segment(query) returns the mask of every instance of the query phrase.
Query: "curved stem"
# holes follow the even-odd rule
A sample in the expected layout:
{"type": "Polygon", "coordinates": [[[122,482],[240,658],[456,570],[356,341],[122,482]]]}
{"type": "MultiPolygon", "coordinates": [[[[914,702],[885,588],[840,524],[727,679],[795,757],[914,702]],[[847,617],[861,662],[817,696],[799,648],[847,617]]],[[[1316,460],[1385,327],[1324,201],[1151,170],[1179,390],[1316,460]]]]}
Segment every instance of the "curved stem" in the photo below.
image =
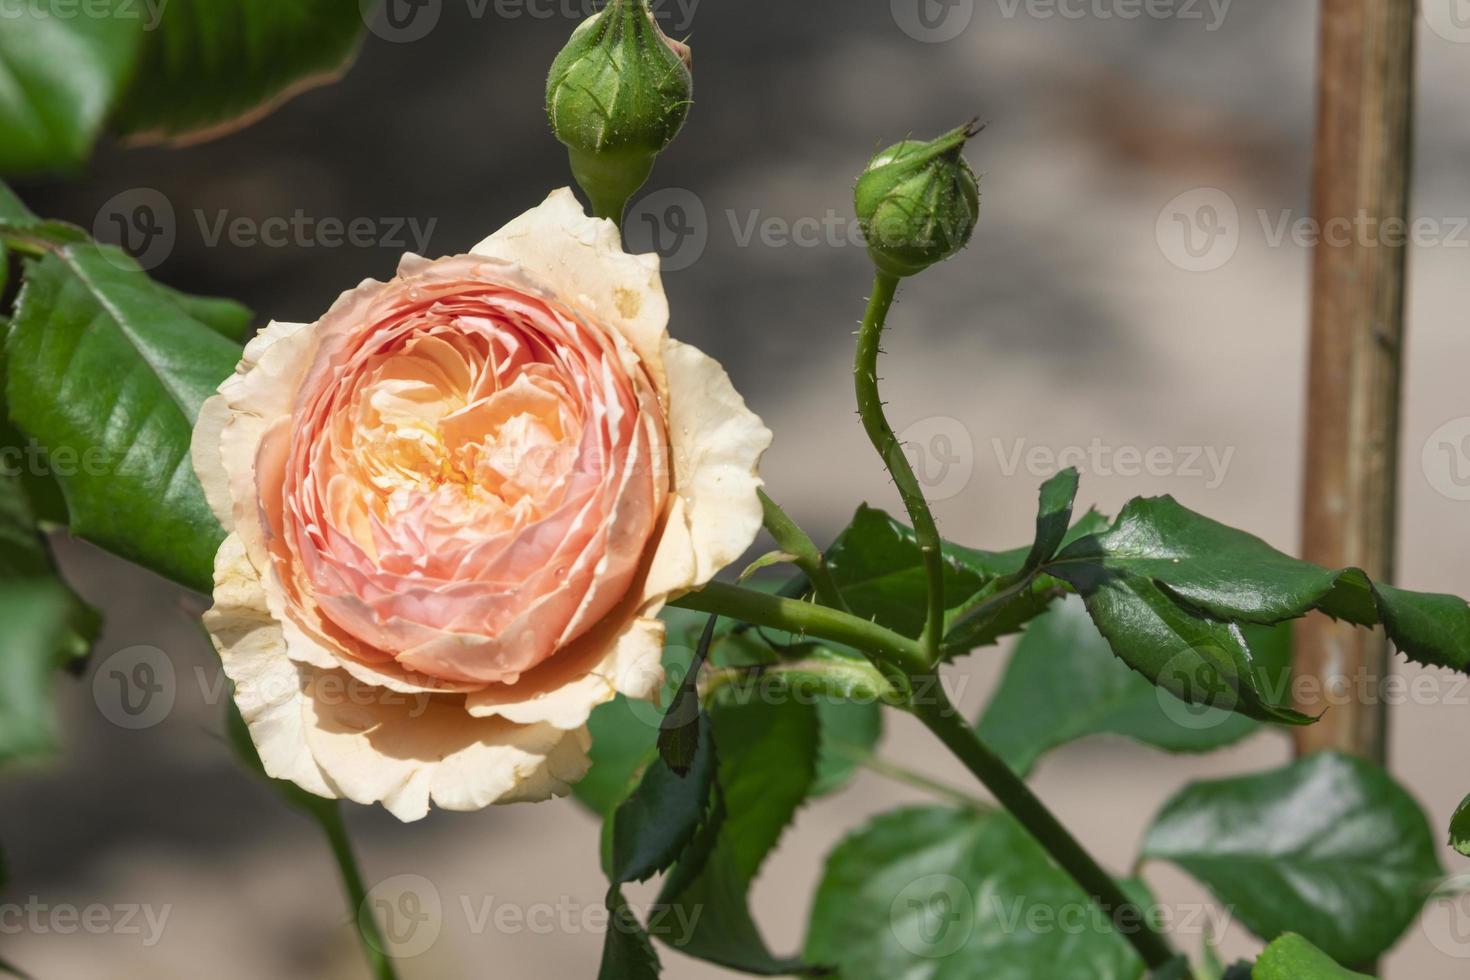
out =
{"type": "Polygon", "coordinates": [[[800,526],[762,489],[759,493],[763,511],[763,524],[781,549],[793,556],[796,564],[810,579],[818,599],[824,604],[846,612],[848,608],[827,565],[822,552],[800,526]]]}
{"type": "Polygon", "coordinates": [[[922,685],[926,696],[913,700],[911,710],[966,766],[998,800],[1084,890],[1153,971],[1162,968],[1175,958],[1166,938],[1152,929],[1143,915],[1124,929],[1119,916],[1137,905],[1075,839],[1027,785],[998,758],[959,715],[938,684],[922,685]]]}
{"type": "Polygon", "coordinates": [[[865,430],[893,479],[913,526],[921,553],[928,586],[926,619],[920,642],[930,665],[938,662],[944,625],[943,560],[940,535],[927,502],[899,441],[885,417],[878,387],[877,366],[882,330],[898,286],[898,278],[878,271],[859,333],[854,371],[858,410],[865,430]]]}
{"type": "Polygon", "coordinates": [[[698,591],[688,593],[670,602],[672,606],[725,616],[737,620],[788,632],[799,633],[855,647],[909,675],[926,669],[925,652],[915,641],[870,621],[819,604],[776,596],[719,582],[710,582],[698,591]]]}
{"type": "Polygon", "coordinates": [[[397,980],[391,960],[384,951],[387,947],[370,910],[364,908],[367,894],[338,806],[334,804],[313,809],[313,813],[326,835],[339,868],[362,949],[372,969],[375,980],[397,980]]]}

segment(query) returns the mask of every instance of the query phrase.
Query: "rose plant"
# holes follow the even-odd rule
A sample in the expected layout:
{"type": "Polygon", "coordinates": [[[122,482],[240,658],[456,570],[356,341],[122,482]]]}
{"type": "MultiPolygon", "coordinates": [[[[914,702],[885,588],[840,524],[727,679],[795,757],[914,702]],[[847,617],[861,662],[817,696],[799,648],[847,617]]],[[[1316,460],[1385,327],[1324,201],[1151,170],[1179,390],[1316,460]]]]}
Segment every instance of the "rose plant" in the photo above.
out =
{"type": "MultiPolygon", "coordinates": [[[[629,255],[617,225],[690,110],[690,50],[662,33],[644,0],[612,0],[575,32],[547,79],[547,118],[594,213],[563,187],[460,256],[404,256],[393,279],[350,287],[315,323],[255,322],[239,304],[170,290],[74,225],[40,219],[0,185],[4,445],[93,455],[100,468],[0,477],[1,611],[14,630],[0,673],[0,762],[41,756],[56,739],[46,700],[53,673],[85,659],[98,619],[60,580],[47,537],[58,526],[213,598],[204,621],[234,691],[228,726],[241,759],[319,821],[331,841],[374,973],[395,977],[335,802],[379,804],[400,819],[571,794],[600,817],[610,919],[599,977],[659,977],[655,937],[687,954],[751,975],[886,977],[1338,979],[1390,949],[1443,880],[1430,825],[1410,795],[1376,764],[1335,754],[1181,789],[1145,830],[1139,861],[1169,862],[1194,876],[1266,946],[1256,963],[1224,967],[1209,949],[1193,964],[1156,919],[1147,883],[1106,871],[1025,782],[1044,753],[1090,734],[1117,733],[1176,752],[1209,752],[1262,727],[1314,724],[1290,702],[1291,620],[1316,612],[1384,632],[1405,656],[1440,669],[1470,670],[1470,606],[1455,596],[1404,591],[1351,568],[1321,569],[1161,497],[1130,500],[1115,517],[1074,513],[1078,473],[1064,469],[1041,486],[1035,525],[1012,550],[979,550],[944,540],[879,397],[878,364],[883,326],[902,282],[961,252],[979,222],[978,181],[963,156],[975,124],[879,151],[857,181],[854,204],[876,275],[854,350],[855,399],[863,428],[897,487],[906,522],[865,505],[823,550],[764,491],[757,464],[772,438],[715,361],[675,337],[655,255],[629,255]],[[946,804],[881,814],[831,851],[799,953],[773,954],[749,910],[749,887],[803,801],[839,789],[858,764],[937,790],[946,804]],[[885,710],[910,713],[989,790],[990,800],[945,787],[873,756],[885,710]],[[952,660],[1024,630],[995,696],[978,720],[961,716],[940,679],[952,660]],[[1009,930],[976,903],[993,894],[1041,911],[1086,907],[1101,925],[1077,935],[1009,930]],[[622,887],[661,875],[660,893],[647,922],[631,911],[622,887]],[[740,571],[763,527],[775,546],[740,571]]],[[[164,137],[237,123],[349,57],[361,25],[326,14],[294,28],[251,6],[258,37],[322,36],[266,69],[230,40],[181,60],[193,22],[177,15],[154,34],[60,20],[38,4],[0,46],[60,131],[35,127],[36,114],[0,104],[0,167],[17,173],[77,163],[102,127],[164,137]],[[81,100],[21,47],[89,52],[96,90],[81,100]],[[183,79],[199,97],[166,110],[144,94],[183,79]]],[[[1470,800],[1447,822],[1456,846],[1470,854],[1470,800]]]]}

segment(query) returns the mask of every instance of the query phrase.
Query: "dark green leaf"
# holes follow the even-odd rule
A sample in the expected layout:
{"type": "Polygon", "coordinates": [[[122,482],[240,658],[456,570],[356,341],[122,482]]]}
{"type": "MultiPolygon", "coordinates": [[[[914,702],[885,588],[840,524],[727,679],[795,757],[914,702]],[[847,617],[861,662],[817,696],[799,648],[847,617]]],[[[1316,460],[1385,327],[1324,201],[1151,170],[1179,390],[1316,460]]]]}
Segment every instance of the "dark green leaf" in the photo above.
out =
{"type": "Polygon", "coordinates": [[[6,183],[0,180],[0,224],[20,226],[37,222],[39,218],[26,206],[6,183]]]}
{"type": "Polygon", "coordinates": [[[1387,950],[1415,918],[1441,871],[1428,822],[1413,799],[1378,766],[1345,756],[1324,752],[1264,774],[1198,783],[1185,788],[1166,805],[1147,832],[1142,851],[1145,857],[1170,860],[1201,881],[1254,934],[1268,939],[1288,930],[1299,932],[1340,962],[1368,962],[1387,950]]]}
{"type": "Polygon", "coordinates": [[[1149,581],[1161,587],[1173,599],[1219,620],[1271,624],[1302,616],[1314,608],[1362,627],[1382,624],[1400,651],[1422,662],[1464,670],[1470,667],[1470,605],[1455,596],[1412,592],[1374,583],[1359,569],[1330,570],[1286,556],[1258,538],[1188,511],[1170,497],[1138,498],[1127,504],[1110,530],[1072,542],[1045,570],[1072,583],[1085,595],[1114,582],[1149,581]]]}
{"type": "Polygon", "coordinates": [[[335,78],[352,62],[365,26],[360,4],[347,0],[167,0],[155,25],[147,32],[136,73],[114,113],[113,124],[122,132],[153,137],[177,137],[246,122],[298,91],[335,78]]]}
{"type": "Polygon", "coordinates": [[[67,452],[77,463],[57,472],[71,512],[72,532],[197,590],[211,591],[213,556],[224,534],[206,504],[189,458],[190,428],[201,404],[233,370],[241,349],[170,302],[124,254],[107,246],[66,245],[30,265],[7,343],[7,400],[13,419],[57,460],[67,452]]]}
{"type": "MultiPolygon", "coordinates": [[[[1172,752],[1205,752],[1236,742],[1257,729],[1257,723],[1237,713],[1216,708],[1191,706],[1150,682],[1117,659],[1089,617],[1080,598],[1069,596],[1031,623],[1017,644],[1001,681],[979,723],[979,735],[1015,770],[1024,776],[1044,753],[1078,739],[1099,734],[1119,735],[1172,752]]],[[[1284,668],[1289,649],[1284,642],[1269,646],[1278,668],[1284,668]]]]}
{"type": "MultiPolygon", "coordinates": [[[[1143,963],[1073,881],[1051,863],[1039,845],[1008,814],[933,807],[904,809],[884,814],[842,842],[829,856],[811,915],[805,955],[810,962],[835,963],[843,980],[889,980],[900,977],[934,980],[1135,980],[1143,974],[1143,963]]],[[[1133,886],[1139,902],[1147,905],[1146,893],[1133,886]]]]}
{"type": "Polygon", "coordinates": [[[1071,520],[1072,509],[1079,483],[1078,470],[1069,467],[1046,481],[1041,488],[1036,528],[1036,537],[1024,563],[1022,573],[1032,573],[1053,557],[1066,539],[1071,520]]]}
{"type": "Polygon", "coordinates": [[[1262,954],[1253,971],[1253,980],[1371,980],[1367,976],[1347,970],[1299,935],[1287,934],[1272,942],[1262,954]]]}
{"type": "Polygon", "coordinates": [[[699,746],[701,709],[698,685],[699,677],[707,657],[719,617],[711,615],[706,622],[689,667],[677,688],[669,707],[660,725],[656,744],[660,756],[666,765],[680,776],[686,775],[692,765],[699,746]]]}
{"type": "Polygon", "coordinates": [[[1470,856],[1470,795],[1458,807],[1451,820],[1450,827],[1450,845],[1459,853],[1466,856],[1470,856]]]}
{"type": "Polygon", "coordinates": [[[714,745],[709,734],[707,716],[701,713],[699,723],[702,730],[687,775],[678,775],[659,758],[650,762],[636,788],[616,809],[613,814],[610,877],[614,884],[644,880],[668,868],[677,859],[705,817],[715,768],[714,745]]]}
{"type": "Polygon", "coordinates": [[[658,980],[661,964],[650,940],[634,913],[627,905],[619,886],[614,885],[608,893],[606,904],[610,914],[598,976],[598,980],[658,980]]]}
{"type": "Polygon", "coordinates": [[[698,858],[688,857],[670,874],[659,897],[658,911],[649,923],[651,933],[688,955],[741,971],[763,975],[781,975],[802,969],[800,961],[772,955],[749,914],[748,890],[766,856],[772,850],[811,788],[816,772],[818,732],[816,710],[787,696],[718,701],[711,711],[716,742],[720,745],[719,779],[724,817],[709,827],[715,834],[703,842],[698,858]]]}
{"type": "Polygon", "coordinates": [[[131,73],[144,32],[143,4],[109,0],[92,4],[91,13],[66,0],[32,0],[7,11],[0,34],[0,130],[0,172],[11,174],[75,168],[86,159],[114,97],[131,73]]]}

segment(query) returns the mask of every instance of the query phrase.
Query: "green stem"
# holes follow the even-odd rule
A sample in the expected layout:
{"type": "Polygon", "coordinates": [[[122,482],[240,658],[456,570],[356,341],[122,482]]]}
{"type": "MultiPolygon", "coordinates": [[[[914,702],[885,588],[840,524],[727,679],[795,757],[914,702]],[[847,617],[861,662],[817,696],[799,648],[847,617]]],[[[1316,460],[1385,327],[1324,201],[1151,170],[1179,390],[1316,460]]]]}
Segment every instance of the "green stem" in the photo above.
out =
{"type": "Polygon", "coordinates": [[[337,804],[327,806],[313,807],[312,811],[326,835],[338,866],[358,933],[360,944],[377,980],[398,980],[391,961],[384,951],[387,947],[370,909],[366,909],[367,892],[337,804]]]}
{"type": "Polygon", "coordinates": [[[1151,971],[1162,968],[1175,958],[1167,940],[1139,916],[1137,927],[1121,928],[1118,918],[1124,910],[1137,907],[1116,882],[1073,837],[1029,787],[980,739],[947,699],[938,683],[919,686],[926,692],[911,703],[911,711],[954,753],[1069,875],[1077,882],[1139,954],[1151,971]]]}
{"type": "Polygon", "coordinates": [[[877,366],[882,331],[899,283],[899,278],[880,271],[876,275],[873,289],[859,333],[854,372],[858,409],[865,431],[892,477],[912,523],[921,553],[928,586],[926,619],[920,642],[930,665],[938,662],[944,625],[943,557],[939,533],[928,504],[900,443],[885,417],[878,387],[877,366]]]}
{"type": "Polygon", "coordinates": [[[725,616],[740,621],[794,633],[799,633],[855,647],[909,675],[925,670],[927,663],[924,650],[913,640],[872,622],[819,604],[776,596],[719,582],[710,582],[698,591],[688,593],[671,602],[676,607],[725,616]]]}
{"type": "Polygon", "coordinates": [[[763,511],[763,523],[780,548],[795,557],[795,563],[810,579],[818,599],[824,604],[843,611],[848,609],[821,551],[801,527],[762,489],[759,493],[763,511]]]}

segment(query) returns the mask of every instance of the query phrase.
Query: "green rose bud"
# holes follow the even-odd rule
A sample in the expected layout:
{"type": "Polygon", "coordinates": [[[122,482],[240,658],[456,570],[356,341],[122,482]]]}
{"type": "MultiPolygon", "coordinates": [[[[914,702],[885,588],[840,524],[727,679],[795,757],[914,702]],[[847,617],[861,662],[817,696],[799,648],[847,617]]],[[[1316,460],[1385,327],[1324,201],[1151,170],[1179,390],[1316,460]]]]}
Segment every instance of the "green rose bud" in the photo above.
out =
{"type": "Polygon", "coordinates": [[[554,135],[568,147],[573,176],[591,200],[595,215],[619,220],[628,199],[647,180],[657,154],[673,140],[686,118],[692,94],[689,47],[667,37],[657,25],[645,0],[610,0],[606,7],[580,25],[553,63],[547,83],[547,112],[554,135]]]}
{"type": "Polygon", "coordinates": [[[877,153],[858,180],[855,191],[855,208],[872,260],[880,271],[899,278],[911,276],[954,254],[967,244],[978,219],[978,181],[961,154],[966,141],[981,129],[972,122],[931,141],[906,140],[877,153]]]}

